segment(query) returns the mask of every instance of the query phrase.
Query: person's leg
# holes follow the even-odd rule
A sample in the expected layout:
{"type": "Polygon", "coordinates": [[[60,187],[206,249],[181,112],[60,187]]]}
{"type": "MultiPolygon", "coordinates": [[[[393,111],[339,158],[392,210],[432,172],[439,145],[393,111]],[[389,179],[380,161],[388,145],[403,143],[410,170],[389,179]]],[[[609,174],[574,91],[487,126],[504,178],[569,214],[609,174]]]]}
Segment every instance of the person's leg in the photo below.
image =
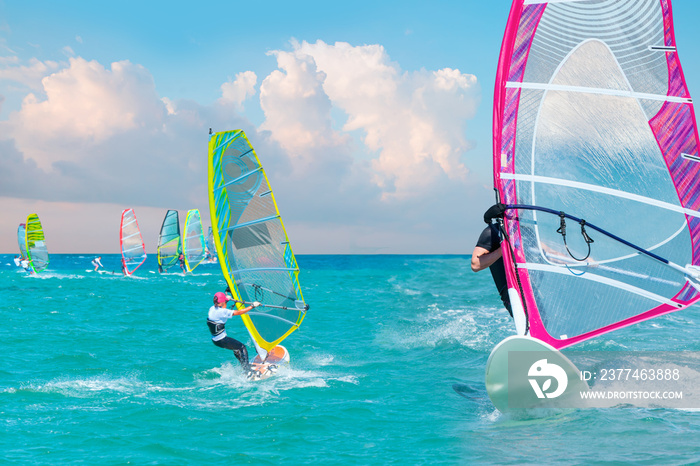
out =
{"type": "Polygon", "coordinates": [[[239,361],[241,365],[245,370],[249,370],[249,365],[248,354],[246,346],[242,343],[230,337],[226,336],[226,337],[220,340],[214,342],[215,345],[225,349],[229,349],[233,350],[235,356],[239,361]]]}

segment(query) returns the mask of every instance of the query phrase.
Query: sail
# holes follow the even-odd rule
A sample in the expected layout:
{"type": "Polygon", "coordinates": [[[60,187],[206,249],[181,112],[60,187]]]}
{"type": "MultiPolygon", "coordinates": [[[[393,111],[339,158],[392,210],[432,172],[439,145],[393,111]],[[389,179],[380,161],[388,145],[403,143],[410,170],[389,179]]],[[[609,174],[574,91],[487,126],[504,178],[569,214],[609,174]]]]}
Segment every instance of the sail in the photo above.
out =
{"type": "Polygon", "coordinates": [[[17,233],[18,237],[18,243],[20,252],[22,258],[27,258],[26,237],[26,230],[25,223],[19,224],[17,233]]]}
{"type": "Polygon", "coordinates": [[[304,301],[298,279],[299,269],[283,224],[265,172],[253,148],[242,130],[212,134],[209,143],[209,201],[215,247],[223,273],[239,308],[244,307],[244,303],[259,302],[263,305],[241,316],[253,339],[261,357],[291,334],[302,322],[308,307],[304,301]]]}
{"type": "Polygon", "coordinates": [[[168,210],[165,216],[161,227],[157,251],[158,257],[158,263],[162,271],[164,271],[177,262],[181,252],[181,241],[179,219],[179,215],[177,210],[168,210]]]}
{"type": "Polygon", "coordinates": [[[49,263],[49,257],[42,225],[40,220],[37,214],[32,214],[27,217],[25,232],[25,241],[27,253],[27,257],[32,268],[37,273],[46,269],[49,263]]]}
{"type": "Polygon", "coordinates": [[[205,241],[202,228],[200,214],[198,209],[188,210],[185,225],[184,250],[185,263],[187,271],[191,272],[202,262],[205,256],[205,241]]]}
{"type": "Polygon", "coordinates": [[[123,273],[128,276],[132,275],[146,260],[146,256],[145,247],[135,214],[133,209],[125,209],[122,213],[120,231],[120,244],[122,259],[123,273]]]}
{"type": "Polygon", "coordinates": [[[514,0],[510,13],[498,65],[494,106],[494,179],[501,203],[508,205],[503,223],[507,241],[502,246],[514,314],[525,314],[526,327],[520,331],[560,348],[691,305],[700,298],[697,267],[700,263],[700,158],[695,114],[676,49],[670,0],[514,0]]]}
{"type": "Polygon", "coordinates": [[[208,227],[208,233],[206,239],[206,244],[207,252],[209,260],[210,260],[215,256],[216,252],[216,250],[214,240],[212,226],[208,227]]]}

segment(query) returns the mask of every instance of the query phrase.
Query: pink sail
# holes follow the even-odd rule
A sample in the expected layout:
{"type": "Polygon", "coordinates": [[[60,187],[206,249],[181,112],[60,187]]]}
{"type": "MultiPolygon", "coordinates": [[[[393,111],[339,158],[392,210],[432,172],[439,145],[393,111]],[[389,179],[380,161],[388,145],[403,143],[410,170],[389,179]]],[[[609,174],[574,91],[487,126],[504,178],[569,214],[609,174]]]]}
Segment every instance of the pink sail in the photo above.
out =
{"type": "Polygon", "coordinates": [[[145,247],[135,214],[133,209],[126,209],[122,212],[120,228],[120,248],[122,256],[122,271],[124,275],[131,276],[145,261],[147,257],[145,247]]]}
{"type": "Polygon", "coordinates": [[[494,180],[501,202],[509,206],[503,222],[507,240],[503,247],[509,286],[517,295],[514,312],[525,313],[528,334],[559,349],[635,323],[688,307],[700,298],[697,266],[700,262],[700,161],[695,113],[677,53],[670,0],[515,0],[510,11],[497,72],[494,107],[494,180]]]}

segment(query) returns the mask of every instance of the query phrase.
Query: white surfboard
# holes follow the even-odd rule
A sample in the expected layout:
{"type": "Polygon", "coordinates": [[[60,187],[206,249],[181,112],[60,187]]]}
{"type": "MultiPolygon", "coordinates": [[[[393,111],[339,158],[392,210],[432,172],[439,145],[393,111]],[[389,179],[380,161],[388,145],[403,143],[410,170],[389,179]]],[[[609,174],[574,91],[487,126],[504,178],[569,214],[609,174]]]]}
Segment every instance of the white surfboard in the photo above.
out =
{"type": "Polygon", "coordinates": [[[548,344],[528,336],[511,336],[500,342],[492,351],[486,364],[486,387],[488,395],[496,408],[502,412],[526,409],[549,408],[576,408],[584,405],[584,400],[580,393],[589,390],[587,383],[582,380],[581,372],[566,356],[548,344]]]}
{"type": "Polygon", "coordinates": [[[268,352],[268,355],[264,363],[258,354],[251,364],[251,373],[248,378],[255,381],[265,379],[270,377],[276,373],[278,368],[282,365],[289,364],[290,358],[288,351],[284,346],[278,345],[268,352]]]}

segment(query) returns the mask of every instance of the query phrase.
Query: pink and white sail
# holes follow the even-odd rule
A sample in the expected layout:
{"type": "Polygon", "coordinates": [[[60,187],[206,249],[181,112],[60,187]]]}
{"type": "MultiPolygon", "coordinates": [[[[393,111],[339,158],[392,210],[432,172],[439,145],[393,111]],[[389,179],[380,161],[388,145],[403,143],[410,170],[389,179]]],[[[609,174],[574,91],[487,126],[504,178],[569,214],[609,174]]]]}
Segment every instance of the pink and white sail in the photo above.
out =
{"type": "Polygon", "coordinates": [[[670,0],[515,0],[511,9],[498,65],[494,107],[494,181],[502,204],[524,206],[508,209],[503,222],[508,241],[503,248],[509,286],[512,290],[515,312],[525,313],[528,334],[559,349],[641,321],[684,308],[700,299],[697,267],[700,263],[700,158],[695,114],[677,53],[670,0]],[[586,242],[579,219],[596,226],[585,231],[594,242],[586,242]],[[562,220],[568,228],[566,238],[561,235],[562,220]]]}

